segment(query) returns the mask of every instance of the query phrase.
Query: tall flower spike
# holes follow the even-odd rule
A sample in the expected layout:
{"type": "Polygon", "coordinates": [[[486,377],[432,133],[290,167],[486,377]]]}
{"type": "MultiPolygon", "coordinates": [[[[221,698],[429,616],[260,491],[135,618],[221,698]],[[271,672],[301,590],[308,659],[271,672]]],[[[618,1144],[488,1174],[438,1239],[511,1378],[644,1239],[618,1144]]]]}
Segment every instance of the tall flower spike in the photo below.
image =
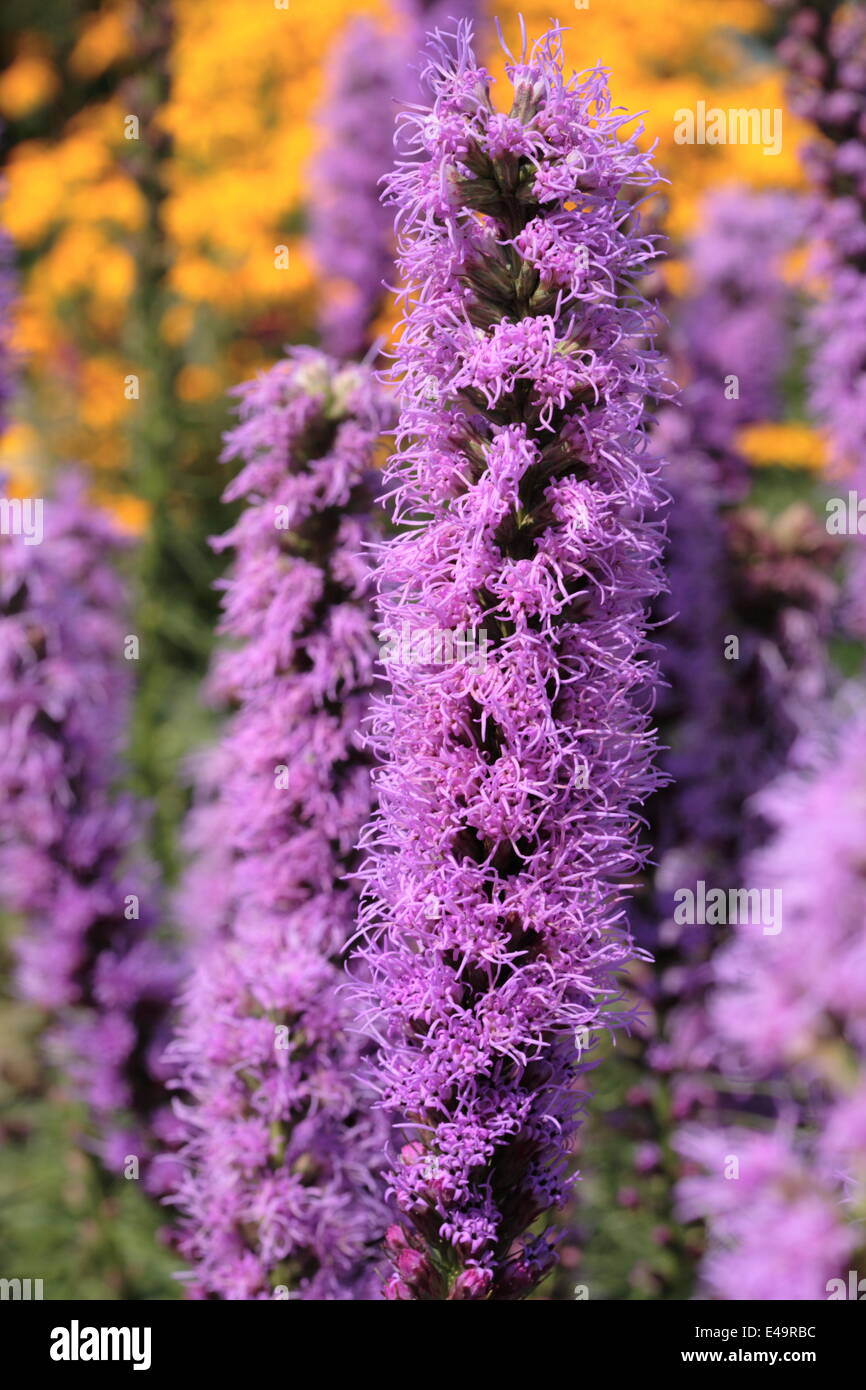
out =
{"type": "Polygon", "coordinates": [[[710,1240],[702,1277],[712,1294],[722,1298],[814,1299],[828,1297],[831,1279],[843,1280],[863,1241],[862,1220],[866,1202],[866,900],[863,872],[863,845],[866,832],[866,703],[860,687],[823,711],[824,728],[816,727],[797,745],[786,773],[757,799],[774,834],[747,865],[747,881],[773,905],[773,929],[741,924],[713,961],[710,1009],[719,1074],[741,1101],[752,1088],[764,1114],[771,1096],[779,1116],[774,1132],[759,1139],[747,1129],[689,1128],[680,1135],[679,1148],[703,1170],[681,1181],[680,1197],[687,1214],[707,1216],[710,1240]],[[740,1176],[754,1191],[748,1202],[743,1182],[734,1202],[722,1155],[740,1155],[740,1176]]]}
{"type": "Polygon", "coordinates": [[[216,692],[237,705],[212,772],[219,778],[218,799],[197,823],[196,833],[216,822],[225,838],[218,892],[222,923],[205,908],[205,940],[186,995],[181,1026],[172,1050],[179,1072],[187,1170],[177,1197],[182,1212],[181,1251],[191,1261],[193,1286],[199,1297],[266,1299],[284,1290],[306,1299],[372,1297],[375,1243],[383,1228],[383,1208],[374,1182],[383,1143],[378,1120],[355,1078],[363,1049],[344,993],[341,954],[354,929],[358,893],[355,844],[371,806],[369,759],[358,741],[374,670],[370,562],[362,552],[370,540],[371,463],[389,408],[367,369],[337,364],[317,352],[301,349],[241,390],[240,423],[227,437],[225,456],[244,465],[226,492],[226,500],[244,499],[247,508],[221,544],[234,547],[235,565],[225,585],[223,630],[237,645],[222,652],[213,678],[216,692]]]}
{"type": "Polygon", "coordinates": [[[177,987],[177,968],[153,933],[157,921],[153,873],[129,861],[144,829],[141,805],[115,790],[123,771],[120,744],[131,695],[123,661],[124,590],[111,564],[123,542],[107,518],[87,504],[80,480],[67,476],[54,500],[44,504],[44,537],[35,546],[16,536],[0,545],[0,891],[4,905],[22,918],[19,981],[23,996],[54,1015],[53,1050],[95,1119],[100,1152],[111,1171],[122,1171],[130,1154],[146,1162],[145,1181],[152,1189],[161,1186],[160,1168],[147,1163],[157,1145],[153,1128],[167,1138],[172,1126],[162,1084],[165,1017],[177,987]]]}
{"type": "Polygon", "coordinates": [[[321,110],[322,145],[312,171],[311,233],[314,250],[325,278],[319,313],[321,339],[325,350],[339,357],[362,356],[371,344],[377,320],[385,305],[386,285],[393,280],[393,224],[379,197],[379,184],[392,162],[396,97],[407,88],[407,46],[402,37],[362,17],[353,21],[342,35],[330,65],[327,99],[321,110]]]}
{"type": "Polygon", "coordinates": [[[629,291],[654,249],[635,229],[629,192],[654,180],[652,164],[611,104],[602,70],[566,79],[557,28],[508,69],[515,95],[509,113],[498,113],[462,25],[456,48],[434,41],[428,72],[434,103],[403,118],[412,155],[391,178],[407,304],[395,373],[402,413],[388,479],[402,533],[382,549],[379,578],[391,695],[376,704],[373,734],[381,808],[366,837],[363,957],[371,982],[359,985],[359,1005],[377,1042],[381,1102],[406,1135],[389,1177],[402,1221],[388,1236],[395,1267],[386,1296],[397,1299],[516,1299],[527,1295],[553,1262],[553,1242],[527,1236],[530,1225],[565,1199],[574,1180],[567,1176],[592,1030],[605,1025],[603,1004],[618,997],[617,972],[630,954],[619,887],[641,862],[634,806],[656,785],[647,713],[656,671],[645,649],[645,609],[660,585],[657,469],[644,452],[644,401],[663,392],[653,354],[639,346],[651,309],[629,291]]]}
{"type": "Polygon", "coordinates": [[[326,97],[319,114],[321,145],[312,167],[310,230],[313,249],[324,279],[319,308],[320,343],[327,352],[341,358],[363,355],[372,344],[394,280],[394,221],[380,197],[380,184],[394,162],[395,120],[399,102],[418,99],[418,62],[427,29],[454,28],[458,19],[474,19],[479,8],[476,0],[394,0],[394,10],[404,22],[401,27],[387,28],[363,16],[352,21],[342,33],[330,60],[326,97]]]}
{"type": "Polygon", "coordinates": [[[678,440],[679,449],[700,450],[709,456],[722,501],[730,501],[748,488],[748,467],[737,447],[736,434],[741,426],[779,417],[782,377],[789,364],[796,292],[784,279],[784,259],[803,238],[805,218],[802,200],[779,192],[762,193],[731,186],[712,194],[702,205],[700,230],[688,244],[689,291],[680,301],[679,321],[671,346],[685,380],[678,440]]]}
{"type": "MultiPolygon", "coordinates": [[[[800,0],[774,0],[788,17],[787,31],[779,46],[779,54],[791,72],[791,102],[798,114],[814,125],[816,137],[803,153],[815,196],[814,230],[819,247],[815,266],[821,281],[821,297],[811,317],[812,348],[809,380],[812,411],[827,434],[832,465],[862,496],[866,491],[866,12],[862,4],[826,0],[806,5],[800,0]]],[[[850,618],[859,635],[866,633],[866,553],[861,543],[855,554],[850,589],[850,618]]]]}

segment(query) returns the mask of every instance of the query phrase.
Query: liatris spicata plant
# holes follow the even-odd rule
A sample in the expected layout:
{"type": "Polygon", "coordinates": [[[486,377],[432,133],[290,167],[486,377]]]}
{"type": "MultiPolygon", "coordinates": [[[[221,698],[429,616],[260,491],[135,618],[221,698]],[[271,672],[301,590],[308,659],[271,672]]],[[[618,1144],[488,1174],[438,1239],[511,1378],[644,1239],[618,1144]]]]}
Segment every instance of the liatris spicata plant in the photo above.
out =
{"type": "Polygon", "coordinates": [[[825,1298],[830,1278],[844,1279],[853,1252],[865,1253],[862,1223],[866,1208],[866,888],[863,876],[863,844],[866,831],[866,721],[861,690],[853,710],[825,710],[826,729],[815,730],[794,749],[789,770],[758,801],[774,835],[748,864],[747,880],[753,893],[773,894],[778,905],[772,930],[741,924],[714,960],[709,1012],[719,1076],[740,1105],[752,1097],[752,1109],[774,1126],[767,1136],[729,1126],[720,1133],[708,1126],[686,1130],[678,1141],[684,1154],[704,1171],[682,1180],[681,1201],[690,1214],[707,1216],[711,1239],[703,1277],[717,1297],[825,1298]],[[784,1238],[765,1239],[773,1210],[786,1210],[784,1238]],[[738,1161],[740,1182],[731,1181],[730,1158],[738,1161]],[[751,1187],[757,1191],[754,1205],[743,1198],[751,1187]]]}
{"type": "MultiPolygon", "coordinates": [[[[737,446],[739,428],[777,414],[795,305],[782,273],[784,257],[803,234],[802,208],[790,196],[730,189],[707,200],[701,231],[693,238],[686,261],[691,289],[675,318],[671,342],[678,375],[685,379],[681,411],[664,410],[658,447],[671,459],[670,479],[674,502],[668,558],[670,589],[658,608],[665,622],[662,669],[670,688],[660,703],[664,740],[671,745],[662,762],[672,779],[650,806],[658,863],[645,943],[657,951],[664,936],[674,994],[683,996],[687,963],[697,981],[714,943],[707,929],[676,931],[671,916],[673,891],[701,879],[727,887],[738,882],[743,858],[761,839],[760,819],[748,809],[751,796],[779,773],[795,738],[827,691],[826,643],[837,597],[831,569],[838,549],[804,506],[792,506],[776,519],[749,505],[733,506],[748,485],[748,466],[737,446]]],[[[654,987],[664,991],[665,974],[657,971],[654,987]]]]}
{"type": "Polygon", "coordinates": [[[383,547],[379,574],[383,628],[401,654],[387,659],[392,693],[377,704],[373,731],[380,810],[368,831],[362,955],[370,978],[358,984],[358,1004],[376,1041],[381,1106],[396,1117],[404,1141],[388,1175],[400,1217],[387,1242],[396,1268],[385,1290],[389,1299],[519,1299],[529,1293],[553,1262],[554,1240],[529,1229],[568,1198],[575,1179],[567,1172],[581,1110],[592,1031],[615,1022],[604,1006],[618,998],[617,972],[630,955],[620,886],[641,862],[634,807],[656,785],[648,711],[656,672],[646,645],[645,610],[661,585],[658,468],[646,451],[644,403],[662,390],[654,354],[641,341],[652,311],[630,289],[655,250],[637,228],[631,190],[654,181],[652,162],[611,102],[603,70],[566,78],[558,27],[507,69],[515,92],[509,112],[493,110],[488,73],[478,66],[463,25],[455,47],[435,41],[426,74],[434,101],[402,118],[410,157],[390,179],[407,305],[395,372],[401,408],[397,451],[386,476],[403,532],[383,547]]]}
{"type": "Polygon", "coordinates": [[[804,214],[800,199],[779,192],[761,193],[732,186],[709,196],[702,205],[700,229],[691,237],[685,260],[690,286],[677,307],[671,352],[683,381],[681,426],[679,432],[681,449],[710,456],[723,502],[741,495],[748,483],[748,466],[737,448],[736,433],[743,425],[779,418],[782,377],[790,364],[795,312],[795,293],[784,277],[784,257],[803,239],[804,214]]]}
{"type": "Polygon", "coordinates": [[[340,358],[363,356],[372,345],[394,280],[394,220],[380,197],[380,184],[394,163],[395,123],[399,100],[418,99],[418,63],[426,29],[450,28],[460,19],[474,19],[479,8],[475,0],[436,0],[396,0],[393,18],[401,17],[403,26],[386,27],[363,16],[352,21],[340,37],[330,60],[326,98],[320,110],[321,146],[313,166],[310,228],[313,250],[325,278],[319,313],[320,342],[325,351],[340,358]]]}
{"type": "MultiPolygon", "coordinates": [[[[817,137],[804,151],[804,163],[815,193],[813,229],[819,250],[814,262],[819,281],[819,298],[811,317],[810,334],[812,349],[809,377],[811,407],[828,438],[831,466],[862,495],[866,492],[866,11],[861,4],[816,0],[807,5],[797,0],[775,0],[788,17],[787,31],[777,50],[791,72],[791,99],[796,112],[814,125],[817,137]]],[[[866,560],[861,545],[857,550],[851,584],[851,620],[861,636],[866,629],[866,604],[863,599],[866,560]]]]}
{"type": "Polygon", "coordinates": [[[599,1175],[578,1218],[598,1233],[585,1254],[582,1275],[607,1298],[627,1297],[634,1288],[657,1297],[688,1297],[701,1236],[676,1219],[673,1194],[682,1164],[670,1144],[673,1120],[715,1095],[702,1074],[711,1030],[704,1012],[710,958],[726,929],[679,921],[673,893],[683,888],[740,886],[743,858],[759,842],[764,827],[750,805],[751,795],[779,772],[792,741],[827,688],[826,642],[837,592],[832,572],[836,546],[807,508],[793,505],[776,518],[741,501],[751,479],[736,436],[742,426],[778,415],[796,304],[783,275],[784,257],[803,231],[799,201],[782,194],[755,194],[736,187],[709,197],[682,259],[688,292],[669,306],[668,342],[675,376],[684,384],[677,407],[662,408],[653,447],[670,462],[664,478],[672,497],[666,558],[669,588],[656,605],[665,687],[656,706],[662,744],[661,766],[672,778],[646,805],[655,862],[631,908],[635,940],[653,955],[654,964],[636,964],[630,980],[644,1008],[636,1031],[611,1057],[585,1139],[585,1163],[599,1175]]]}
{"type": "Polygon", "coordinates": [[[46,1010],[52,1019],[52,1051],[73,1082],[73,1092],[89,1106],[95,1125],[94,1143],[110,1170],[139,1177],[129,1158],[144,1164],[146,1185],[159,1189],[164,1176],[150,1158],[173,1124],[165,1103],[161,1062],[166,1014],[177,985],[177,967],[154,933],[157,916],[153,873],[133,859],[144,821],[141,805],[116,789],[124,768],[119,750],[129,706],[130,682],[124,668],[124,593],[112,563],[124,543],[111,521],[88,503],[79,479],[66,477],[53,500],[28,499],[43,510],[42,540],[30,545],[26,536],[5,537],[0,548],[0,827],[0,895],[4,907],[21,918],[20,987],[25,998],[46,1010]]]}
{"type": "Polygon", "coordinates": [[[839,1204],[839,1188],[830,1175],[816,1171],[814,1156],[789,1124],[782,1123],[767,1132],[743,1126],[714,1130],[696,1126],[681,1131],[676,1144],[689,1170],[678,1186],[678,1205],[682,1220],[707,1220],[707,1249],[700,1267],[701,1294],[723,1301],[812,1301],[829,1297],[830,1281],[846,1271],[858,1241],[839,1204]]]}
{"type": "Polygon", "coordinates": [[[379,196],[379,182],[392,164],[396,97],[407,88],[408,49],[403,36],[362,17],[350,22],[331,59],[327,99],[321,111],[322,145],[313,170],[314,194],[311,205],[311,234],[315,253],[326,279],[320,312],[320,331],[323,348],[337,357],[362,356],[370,347],[393,273],[393,223],[379,196]]]}
{"type": "Polygon", "coordinates": [[[193,882],[184,896],[187,911],[210,922],[184,1002],[182,1023],[173,1048],[184,1105],[186,1172],[176,1197],[183,1215],[179,1247],[191,1264],[191,1285],[197,1296],[230,1299],[374,1297],[378,1286],[373,1271],[385,1213],[375,1182],[383,1142],[378,1119],[355,1077],[366,1043],[352,1030],[353,1012],[344,992],[342,954],[354,929],[358,892],[355,845],[371,806],[370,762],[358,739],[373,677],[370,540],[371,464],[390,408],[367,368],[339,364],[311,349],[301,349],[240,390],[240,424],[227,436],[225,456],[244,465],[224,495],[247,505],[222,545],[235,548],[235,564],[225,585],[222,631],[236,644],[221,653],[213,678],[215,693],[236,705],[215,764],[217,800],[198,827],[217,817],[226,844],[217,896],[225,921],[213,921],[206,879],[195,881],[204,897],[197,913],[193,882]]]}
{"type": "Polygon", "coordinates": [[[817,267],[824,279],[826,292],[814,316],[813,331],[812,400],[819,419],[827,426],[834,463],[844,468],[861,468],[866,444],[866,227],[866,16],[862,5],[826,0],[805,4],[797,0],[775,0],[788,17],[788,28],[778,52],[791,71],[791,96],[796,112],[815,126],[819,137],[804,150],[805,163],[817,196],[815,230],[824,248],[817,267]]]}

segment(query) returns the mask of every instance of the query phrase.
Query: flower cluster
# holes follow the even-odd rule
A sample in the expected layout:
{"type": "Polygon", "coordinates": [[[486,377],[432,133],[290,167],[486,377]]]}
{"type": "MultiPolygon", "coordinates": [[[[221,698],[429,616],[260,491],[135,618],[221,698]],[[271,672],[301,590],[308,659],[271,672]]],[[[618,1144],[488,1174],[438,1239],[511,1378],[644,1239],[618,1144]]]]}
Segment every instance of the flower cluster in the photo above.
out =
{"type": "Polygon", "coordinates": [[[565,1200],[574,1182],[568,1171],[595,1030],[613,1021],[603,1006],[618,996],[617,974],[630,954],[620,886],[641,862],[634,806],[656,786],[649,714],[656,669],[646,646],[646,608],[661,584],[658,466],[645,448],[645,401],[662,392],[655,355],[643,342],[653,311],[632,290],[655,250],[638,229],[632,189],[654,182],[652,162],[611,102],[604,71],[566,77],[558,28],[508,67],[514,102],[498,112],[462,25],[456,43],[434,42],[427,73],[433,105],[406,113],[401,134],[412,155],[390,179],[407,307],[395,372],[401,406],[397,452],[386,475],[401,533],[382,548],[379,582],[384,625],[488,634],[486,666],[388,666],[392,692],[375,707],[373,744],[383,763],[377,775],[380,809],[366,836],[363,958],[371,978],[359,985],[358,1004],[377,1043],[382,1106],[397,1115],[406,1139],[389,1172],[401,1219],[387,1241],[395,1267],[386,1295],[395,1299],[514,1299],[526,1296],[553,1262],[551,1241],[526,1235],[535,1220],[565,1200]]]}
{"type": "Polygon", "coordinates": [[[167,1011],[178,986],[178,967],[153,932],[158,918],[153,873],[133,859],[142,830],[142,807],[115,787],[123,772],[119,745],[128,713],[129,681],[124,671],[123,589],[111,563],[123,543],[111,522],[88,505],[79,479],[67,477],[44,508],[44,538],[35,546],[18,536],[4,539],[0,553],[0,866],[4,905],[24,920],[19,948],[20,986],[25,997],[55,1015],[54,1050],[95,1119],[101,1156],[113,1171],[120,1171],[132,1155],[147,1164],[146,1181],[152,1188],[162,1184],[159,1164],[148,1165],[157,1136],[168,1137],[172,1130],[170,1111],[163,1113],[162,1062],[167,1011]]]}
{"type": "Polygon", "coordinates": [[[790,769],[758,799],[773,836],[748,864],[748,884],[778,890],[784,912],[780,930],[771,934],[743,925],[715,958],[710,1009],[718,1067],[736,1095],[756,1090],[772,1097],[778,1117],[775,1132],[758,1138],[748,1131],[696,1129],[681,1136],[683,1151],[709,1172],[683,1180],[682,1200],[694,1213],[709,1217],[711,1241],[704,1277],[718,1297],[826,1298],[827,1278],[845,1276],[847,1256],[863,1241],[857,1230],[866,1199],[866,1090],[866,893],[863,878],[863,839],[866,828],[866,726],[861,691],[852,714],[833,709],[827,733],[814,732],[796,747],[790,769]],[[744,1202],[743,1184],[726,1184],[719,1154],[740,1155],[740,1172],[759,1187],[756,1203],[744,1202]],[[781,1230],[766,1238],[773,1209],[789,1208],[781,1230]],[[745,1279],[750,1287],[776,1292],[743,1292],[745,1279]]]}
{"type": "Polygon", "coordinates": [[[315,350],[299,350],[241,390],[240,422],[227,438],[225,457],[244,465],[224,495],[247,506],[220,544],[235,549],[234,567],[225,583],[222,631],[234,642],[221,653],[212,680],[217,695],[237,707],[207,773],[213,796],[203,806],[192,839],[207,849],[207,830],[219,827],[221,851],[203,865],[217,871],[216,884],[199,872],[183,894],[190,927],[201,943],[173,1049],[186,1140],[181,1153],[186,1169],[176,1197],[182,1212],[181,1251],[191,1263],[193,1290],[200,1296],[258,1300],[290,1293],[305,1299],[372,1297],[376,1237],[384,1226],[374,1179],[382,1144],[379,1122],[355,1078],[365,1044],[351,1033],[352,1011],[341,991],[343,952],[354,930],[357,900],[355,844],[371,805],[369,757],[360,745],[359,729],[367,707],[375,654],[370,612],[371,463],[389,408],[366,368],[338,364],[315,350]]]}

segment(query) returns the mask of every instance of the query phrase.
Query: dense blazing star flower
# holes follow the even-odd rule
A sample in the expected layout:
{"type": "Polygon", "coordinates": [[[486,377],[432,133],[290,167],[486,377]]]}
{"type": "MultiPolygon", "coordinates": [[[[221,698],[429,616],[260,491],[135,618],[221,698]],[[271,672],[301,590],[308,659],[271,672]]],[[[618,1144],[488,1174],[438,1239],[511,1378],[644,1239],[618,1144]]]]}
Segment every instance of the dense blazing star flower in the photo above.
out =
{"type": "MultiPolygon", "coordinates": [[[[245,511],[222,543],[235,549],[234,567],[225,585],[223,631],[235,643],[220,656],[213,680],[215,691],[237,707],[207,774],[215,794],[194,828],[193,843],[217,827],[224,843],[218,857],[217,912],[205,903],[203,921],[189,924],[200,945],[172,1055],[178,1067],[186,1141],[182,1154],[187,1170],[177,1197],[182,1213],[181,1250],[191,1263],[194,1290],[202,1297],[264,1299],[284,1291],[305,1299],[374,1297],[373,1259],[383,1211],[374,1181],[382,1145],[378,1119],[355,1078],[365,1043],[351,1032],[352,1011],[343,993],[341,955],[354,929],[357,897],[355,844],[371,807],[370,762],[358,739],[371,685],[375,651],[370,615],[370,537],[371,466],[388,407],[366,368],[339,365],[311,349],[301,350],[240,390],[240,424],[228,435],[225,458],[243,463],[225,498],[245,500],[245,511]]],[[[201,875],[185,895],[186,909],[195,911],[207,887],[201,875]]]]}
{"type": "Polygon", "coordinates": [[[359,986],[359,1005],[377,1042],[381,1106],[398,1116],[406,1139],[389,1175],[402,1221],[388,1235],[395,1268],[386,1295],[397,1299],[515,1299],[527,1294],[553,1262],[551,1242],[526,1235],[533,1221],[565,1200],[574,1181],[566,1172],[584,1096],[585,1048],[631,951],[617,887],[641,861],[633,808],[655,786],[648,709],[655,669],[645,649],[645,609],[660,586],[657,466],[644,450],[644,402],[661,391],[655,355],[639,346],[652,310],[628,289],[655,251],[634,225],[631,192],[654,181],[652,164],[611,104],[603,71],[566,78],[558,29],[508,69],[515,95],[509,112],[496,112],[463,27],[456,47],[435,42],[427,74],[434,101],[404,118],[409,157],[391,178],[407,304],[396,371],[402,414],[388,480],[403,533],[382,549],[380,580],[390,695],[375,708],[373,744],[383,763],[377,784],[381,808],[368,833],[362,952],[371,982],[359,986]]]}
{"type": "MultiPolygon", "coordinates": [[[[101,1154],[113,1172],[122,1169],[129,1154],[148,1161],[154,1149],[154,1134],[171,1131],[170,1114],[160,1114],[164,1018],[177,984],[177,968],[154,934],[157,905],[152,871],[130,861],[143,828],[141,806],[115,790],[123,770],[120,745],[131,693],[123,662],[124,592],[111,562],[123,544],[110,521],[88,504],[79,480],[67,477],[44,509],[42,543],[29,545],[24,537],[5,538],[0,549],[0,722],[4,728],[0,756],[0,893],[5,907],[21,917],[23,929],[18,948],[22,995],[55,1016],[54,1051],[95,1118],[101,1154]]],[[[159,1186],[158,1169],[148,1164],[147,1184],[159,1186]]]]}
{"type": "Polygon", "coordinates": [[[393,220],[379,198],[379,182],[392,164],[396,99],[408,86],[407,44],[404,35],[383,29],[365,17],[350,23],[334,53],[330,67],[327,99],[321,110],[322,146],[313,171],[314,195],[311,206],[311,232],[315,254],[326,278],[320,318],[321,340],[326,350],[339,357],[363,355],[371,345],[377,319],[383,310],[387,284],[393,280],[393,220]]]}

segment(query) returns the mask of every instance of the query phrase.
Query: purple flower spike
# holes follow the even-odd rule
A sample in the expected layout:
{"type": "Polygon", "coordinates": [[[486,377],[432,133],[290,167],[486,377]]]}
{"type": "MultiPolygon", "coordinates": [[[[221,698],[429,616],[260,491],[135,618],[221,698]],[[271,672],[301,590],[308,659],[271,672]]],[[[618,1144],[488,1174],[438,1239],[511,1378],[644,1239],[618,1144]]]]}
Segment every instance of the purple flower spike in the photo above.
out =
{"type": "Polygon", "coordinates": [[[654,180],[652,164],[611,104],[602,70],[566,80],[558,29],[509,69],[515,97],[508,113],[493,110],[487,73],[477,66],[464,25],[456,42],[436,42],[426,75],[434,101],[402,118],[410,157],[391,178],[407,307],[395,374],[402,411],[388,482],[403,533],[383,547],[379,577],[390,695],[374,711],[380,809],[366,836],[363,956],[371,979],[358,985],[358,1004],[377,1043],[381,1105],[398,1116],[404,1141],[389,1178],[405,1228],[387,1298],[516,1299],[527,1295],[553,1262],[548,1239],[526,1239],[530,1225],[566,1199],[575,1180],[567,1175],[594,1031],[614,1022],[603,1006],[618,997],[617,973],[631,954],[619,887],[642,863],[634,806],[657,785],[648,715],[656,671],[646,647],[645,609],[660,587],[657,465],[644,452],[645,401],[664,392],[654,354],[640,346],[653,310],[630,291],[655,251],[636,229],[631,191],[654,180]]]}
{"type": "Polygon", "coordinates": [[[23,929],[18,945],[20,989],[24,997],[53,1014],[52,1049],[94,1118],[101,1156],[112,1171],[138,1176],[126,1160],[138,1158],[148,1187],[160,1187],[159,1165],[150,1165],[158,1134],[166,1138],[172,1119],[165,1107],[159,1058],[165,1044],[166,1015],[177,986],[178,968],[152,933],[158,917],[152,870],[129,862],[144,828],[141,805],[114,790],[123,770],[119,744],[128,712],[130,681],[124,666],[124,591],[111,563],[124,544],[110,520],[88,504],[80,480],[67,476],[53,501],[43,503],[43,537],[36,545],[17,535],[0,543],[0,894],[5,907],[22,917],[23,929]]]}
{"type": "MultiPolygon", "coordinates": [[[[800,0],[775,0],[788,19],[787,31],[779,45],[779,54],[791,74],[791,101],[798,114],[813,125],[816,136],[804,152],[804,162],[813,190],[813,229],[819,248],[814,262],[822,285],[821,299],[810,315],[811,358],[809,380],[811,410],[827,435],[832,468],[862,496],[866,493],[866,11],[862,5],[833,2],[807,6],[800,0]]],[[[861,638],[866,632],[866,552],[861,544],[855,552],[850,581],[849,621],[861,638]]]]}
{"type": "Polygon", "coordinates": [[[374,1298],[380,1289],[372,1274],[377,1240],[386,1224],[375,1180],[383,1144],[379,1119],[355,1078],[366,1044],[354,1032],[341,955],[356,926],[356,842],[371,805],[369,758],[358,741],[374,667],[370,562],[362,552],[371,539],[372,461],[389,408],[367,369],[339,364],[312,350],[301,350],[240,390],[240,424],[228,435],[225,456],[244,465],[225,493],[227,500],[244,499],[246,510],[221,544],[235,548],[234,567],[225,585],[223,631],[236,644],[222,653],[212,684],[237,709],[206,775],[215,799],[203,807],[190,836],[216,874],[214,903],[208,902],[205,872],[188,881],[183,900],[200,949],[172,1054],[179,1070],[186,1170],[177,1198],[182,1214],[180,1249],[190,1263],[199,1296],[238,1300],[293,1296],[308,1299],[374,1298]],[[208,827],[223,838],[218,855],[208,854],[208,827]]]}
{"type": "Polygon", "coordinates": [[[387,284],[393,280],[393,221],[379,198],[379,182],[392,163],[396,97],[407,88],[407,50],[402,38],[360,17],[350,24],[335,51],[330,67],[328,97],[321,111],[322,147],[313,170],[314,192],[311,208],[311,233],[315,253],[326,279],[319,315],[323,347],[338,357],[361,356],[370,345],[377,318],[384,308],[387,284]]]}

